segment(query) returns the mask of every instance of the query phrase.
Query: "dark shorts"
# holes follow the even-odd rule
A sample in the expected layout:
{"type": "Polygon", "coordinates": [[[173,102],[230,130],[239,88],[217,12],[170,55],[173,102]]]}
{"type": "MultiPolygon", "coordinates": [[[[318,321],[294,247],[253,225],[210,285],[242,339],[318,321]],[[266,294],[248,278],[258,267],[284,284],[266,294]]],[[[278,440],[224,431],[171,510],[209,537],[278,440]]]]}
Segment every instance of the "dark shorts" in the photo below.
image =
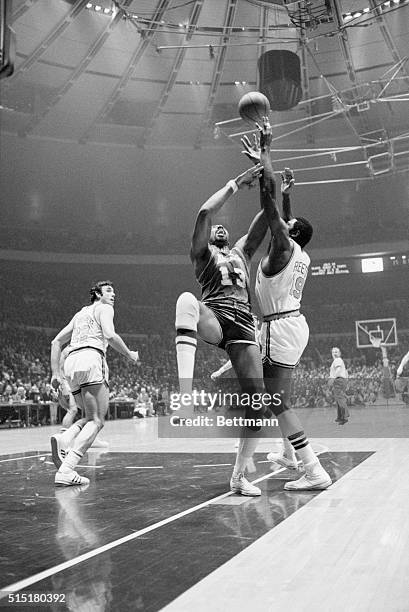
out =
{"type": "Polygon", "coordinates": [[[215,315],[220,325],[222,336],[222,340],[216,345],[222,349],[226,349],[228,345],[235,343],[241,343],[254,344],[258,346],[255,336],[255,325],[253,317],[249,307],[233,300],[223,300],[223,302],[209,301],[203,302],[215,315]]]}

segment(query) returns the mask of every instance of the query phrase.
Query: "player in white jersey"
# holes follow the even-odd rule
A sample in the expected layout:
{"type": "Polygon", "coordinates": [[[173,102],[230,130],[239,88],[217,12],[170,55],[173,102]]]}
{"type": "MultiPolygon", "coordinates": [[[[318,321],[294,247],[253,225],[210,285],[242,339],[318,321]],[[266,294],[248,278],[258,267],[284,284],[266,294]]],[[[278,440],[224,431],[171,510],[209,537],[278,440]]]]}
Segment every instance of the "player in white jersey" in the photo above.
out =
{"type": "MultiPolygon", "coordinates": [[[[283,202],[283,219],[281,216],[276,203],[274,174],[270,156],[270,146],[273,132],[266,116],[260,131],[260,161],[264,168],[261,190],[262,205],[270,228],[272,238],[267,254],[261,259],[257,273],[255,291],[263,318],[263,323],[261,336],[264,378],[266,389],[272,397],[276,392],[281,394],[281,406],[272,408],[277,418],[281,430],[301,459],[306,472],[300,479],[286,483],[285,490],[326,489],[331,483],[331,478],[321,465],[305,435],[299,418],[289,406],[292,371],[297,364],[308,341],[309,332],[307,323],[300,311],[303,287],[307,276],[310,259],[303,249],[312,236],[312,225],[302,217],[292,218],[289,199],[283,202]]],[[[289,458],[294,464],[294,457],[289,458]]]]}
{"type": "Polygon", "coordinates": [[[59,366],[62,347],[69,341],[68,355],[64,364],[64,374],[75,400],[83,411],[84,417],[75,422],[65,433],[51,436],[52,458],[58,470],[55,479],[55,484],[61,486],[89,484],[89,479],[79,476],[74,469],[103,426],[109,403],[108,370],[105,355],[108,345],[129,358],[132,362],[137,363],[139,359],[138,352],[129,350],[122,338],[116,332],[113,324],[115,292],[111,281],[99,281],[90,290],[91,304],[82,308],[72,319],[69,324],[60,331],[51,343],[51,369],[52,373],[51,384],[55,387],[61,383],[59,366]],[[73,445],[63,457],[60,451],[73,445]]]}

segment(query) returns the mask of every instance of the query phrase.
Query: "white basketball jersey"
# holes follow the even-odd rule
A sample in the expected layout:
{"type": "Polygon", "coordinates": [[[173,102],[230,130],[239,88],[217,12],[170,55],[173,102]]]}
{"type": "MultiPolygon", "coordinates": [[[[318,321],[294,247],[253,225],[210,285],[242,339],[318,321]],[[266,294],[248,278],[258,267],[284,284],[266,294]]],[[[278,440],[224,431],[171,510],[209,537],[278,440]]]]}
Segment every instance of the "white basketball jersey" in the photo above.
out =
{"type": "Polygon", "coordinates": [[[306,252],[294,241],[290,239],[293,249],[291,257],[284,269],[272,276],[265,276],[261,268],[261,260],[258,267],[255,288],[255,293],[263,316],[298,310],[300,308],[303,288],[307,277],[310,262],[310,258],[306,252]]]}
{"type": "Polygon", "coordinates": [[[98,312],[101,308],[113,308],[110,305],[97,303],[84,307],[74,316],[73,323],[73,328],[69,350],[70,352],[81,347],[91,347],[99,349],[105,353],[108,344],[104,336],[101,325],[99,321],[98,312]]]}

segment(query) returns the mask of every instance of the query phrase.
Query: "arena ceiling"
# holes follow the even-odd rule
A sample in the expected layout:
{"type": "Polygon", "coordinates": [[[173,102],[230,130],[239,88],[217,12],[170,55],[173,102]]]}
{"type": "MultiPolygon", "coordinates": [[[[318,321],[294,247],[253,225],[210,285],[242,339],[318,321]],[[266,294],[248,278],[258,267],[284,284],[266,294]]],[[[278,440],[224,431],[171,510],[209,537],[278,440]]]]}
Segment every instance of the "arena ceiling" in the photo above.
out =
{"type": "Polygon", "coordinates": [[[9,21],[16,40],[13,74],[1,80],[1,130],[17,134],[22,138],[144,148],[209,148],[240,147],[240,136],[250,128],[238,117],[237,104],[243,94],[261,87],[257,61],[268,50],[290,50],[300,59],[302,100],[288,111],[272,111],[275,156],[284,164],[304,167],[303,181],[311,182],[365,179],[384,174],[409,171],[409,0],[319,0],[291,2],[284,0],[108,0],[12,0],[9,21]]]}

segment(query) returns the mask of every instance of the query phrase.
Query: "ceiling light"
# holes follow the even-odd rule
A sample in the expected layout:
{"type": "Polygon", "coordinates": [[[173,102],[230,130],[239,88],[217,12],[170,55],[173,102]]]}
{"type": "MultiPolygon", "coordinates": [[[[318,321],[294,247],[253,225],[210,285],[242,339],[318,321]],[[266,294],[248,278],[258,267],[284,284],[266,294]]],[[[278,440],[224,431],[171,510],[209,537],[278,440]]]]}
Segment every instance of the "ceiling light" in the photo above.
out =
{"type": "Polygon", "coordinates": [[[101,11],[102,7],[99,5],[95,5],[94,10],[95,8],[96,13],[97,12],[101,11]]]}
{"type": "Polygon", "coordinates": [[[351,13],[348,13],[343,15],[343,19],[344,21],[348,21],[352,19],[352,17],[351,13]]]}
{"type": "Polygon", "coordinates": [[[369,7],[365,7],[367,8],[363,9],[363,13],[368,13],[370,12],[370,8],[369,7]]]}
{"type": "Polygon", "coordinates": [[[91,2],[88,2],[86,6],[87,9],[93,8],[91,7],[93,6],[91,2]]]}
{"type": "Polygon", "coordinates": [[[362,16],[363,13],[359,11],[355,12],[352,15],[353,18],[357,18],[361,16],[362,16]]]}

